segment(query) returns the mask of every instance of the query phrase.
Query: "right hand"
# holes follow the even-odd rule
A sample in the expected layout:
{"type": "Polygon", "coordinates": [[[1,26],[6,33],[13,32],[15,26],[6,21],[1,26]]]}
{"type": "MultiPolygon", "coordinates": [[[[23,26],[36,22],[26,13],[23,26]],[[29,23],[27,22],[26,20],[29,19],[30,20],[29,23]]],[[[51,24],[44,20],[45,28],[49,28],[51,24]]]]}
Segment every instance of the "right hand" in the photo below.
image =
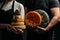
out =
{"type": "Polygon", "coordinates": [[[23,33],[24,32],[23,29],[17,26],[14,26],[8,25],[8,28],[7,26],[8,31],[11,31],[17,34],[23,33]]]}
{"type": "Polygon", "coordinates": [[[14,26],[16,27],[14,27],[9,24],[0,24],[0,28],[3,29],[5,28],[9,31],[11,31],[17,34],[22,33],[23,33],[23,30],[18,27],[14,26]]]}

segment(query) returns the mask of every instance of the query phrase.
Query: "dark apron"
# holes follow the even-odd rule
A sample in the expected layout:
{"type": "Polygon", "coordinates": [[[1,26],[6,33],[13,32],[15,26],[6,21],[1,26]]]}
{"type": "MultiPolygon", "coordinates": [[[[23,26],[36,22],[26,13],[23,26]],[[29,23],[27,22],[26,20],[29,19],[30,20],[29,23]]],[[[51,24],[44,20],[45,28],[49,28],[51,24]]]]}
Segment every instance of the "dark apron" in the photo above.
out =
{"type": "Polygon", "coordinates": [[[55,26],[53,30],[54,30],[53,33],[53,37],[54,35],[53,40],[60,40],[60,22],[58,22],[55,26]]]}
{"type": "MultiPolygon", "coordinates": [[[[7,30],[8,29],[0,29],[0,40],[22,40],[22,38],[21,34],[16,34],[7,30]]],[[[13,2],[12,9],[11,9],[7,11],[2,10],[2,7],[0,10],[0,23],[6,23],[10,24],[12,20],[14,12],[13,9],[14,11],[14,0],[13,2]]]]}

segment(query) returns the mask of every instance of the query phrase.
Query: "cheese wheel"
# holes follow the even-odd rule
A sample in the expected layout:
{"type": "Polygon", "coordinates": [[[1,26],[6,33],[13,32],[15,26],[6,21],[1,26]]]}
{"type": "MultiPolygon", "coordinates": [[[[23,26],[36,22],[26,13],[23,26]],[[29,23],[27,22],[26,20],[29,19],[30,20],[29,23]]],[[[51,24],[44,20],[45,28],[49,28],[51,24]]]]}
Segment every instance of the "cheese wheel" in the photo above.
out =
{"type": "Polygon", "coordinates": [[[32,11],[28,12],[25,16],[25,24],[31,26],[36,27],[34,26],[40,25],[42,21],[42,17],[38,12],[34,11],[32,11]]]}

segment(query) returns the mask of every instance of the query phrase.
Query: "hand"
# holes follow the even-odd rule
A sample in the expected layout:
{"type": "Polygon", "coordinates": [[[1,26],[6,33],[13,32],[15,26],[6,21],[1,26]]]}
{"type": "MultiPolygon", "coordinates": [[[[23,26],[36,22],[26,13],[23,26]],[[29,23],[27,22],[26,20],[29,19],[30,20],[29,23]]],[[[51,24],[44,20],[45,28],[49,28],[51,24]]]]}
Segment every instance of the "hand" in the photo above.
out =
{"type": "Polygon", "coordinates": [[[37,26],[34,28],[29,29],[31,28],[27,29],[31,31],[32,31],[38,34],[43,34],[47,32],[48,30],[45,29],[47,28],[43,28],[41,27],[37,26]]]}
{"type": "Polygon", "coordinates": [[[24,30],[23,29],[19,29],[13,28],[13,30],[12,31],[16,34],[20,34],[24,32],[24,30]]]}
{"type": "Polygon", "coordinates": [[[7,27],[8,31],[11,31],[17,34],[23,33],[24,32],[23,29],[22,29],[18,26],[12,26],[10,25],[7,27]]]}
{"type": "Polygon", "coordinates": [[[13,29],[15,30],[12,30],[14,33],[19,34],[24,32],[22,28],[21,27],[23,26],[13,26],[13,29]]]}
{"type": "Polygon", "coordinates": [[[48,31],[49,29],[37,26],[37,28],[38,28],[44,31],[48,31]]]}

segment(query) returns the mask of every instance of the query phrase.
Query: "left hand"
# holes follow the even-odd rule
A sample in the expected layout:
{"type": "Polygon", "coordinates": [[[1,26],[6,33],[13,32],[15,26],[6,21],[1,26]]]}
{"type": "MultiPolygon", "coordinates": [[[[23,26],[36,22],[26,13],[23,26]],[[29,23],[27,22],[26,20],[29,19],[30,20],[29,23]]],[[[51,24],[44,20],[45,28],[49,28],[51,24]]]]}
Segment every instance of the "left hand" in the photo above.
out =
{"type": "Polygon", "coordinates": [[[37,28],[43,31],[48,31],[49,29],[37,26],[37,28]]]}
{"type": "Polygon", "coordinates": [[[44,31],[48,31],[45,29],[47,28],[39,27],[38,26],[36,27],[44,31]]]}
{"type": "Polygon", "coordinates": [[[36,26],[37,27],[32,30],[32,31],[39,34],[43,34],[47,32],[48,30],[47,29],[42,27],[36,26]]]}

